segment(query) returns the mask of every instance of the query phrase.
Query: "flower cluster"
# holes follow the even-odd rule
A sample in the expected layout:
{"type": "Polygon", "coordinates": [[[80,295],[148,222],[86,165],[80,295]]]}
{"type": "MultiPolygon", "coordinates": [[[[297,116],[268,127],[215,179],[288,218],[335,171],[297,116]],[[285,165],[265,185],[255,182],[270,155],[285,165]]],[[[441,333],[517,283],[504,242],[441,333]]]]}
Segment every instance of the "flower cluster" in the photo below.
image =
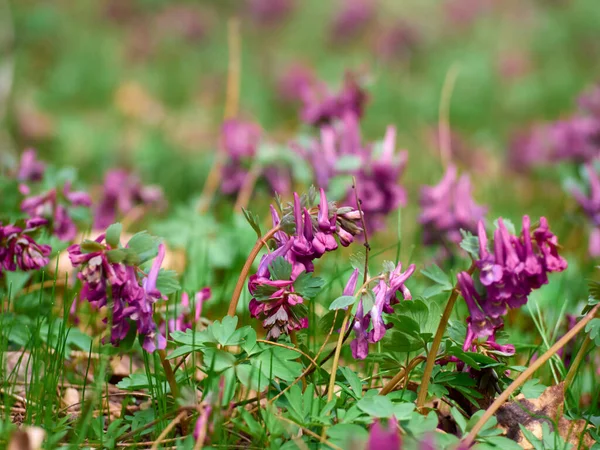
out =
{"type": "MultiPolygon", "coordinates": [[[[257,156],[262,134],[259,124],[233,119],[229,119],[222,124],[222,146],[228,157],[228,161],[223,168],[222,173],[221,192],[229,195],[238,193],[242,188],[250,174],[249,169],[252,159],[257,156]]],[[[271,165],[262,169],[262,174],[266,179],[273,191],[284,194],[290,191],[290,177],[287,169],[276,165],[271,165]]]]}
{"type": "Polygon", "coordinates": [[[14,271],[18,269],[25,271],[36,270],[40,269],[48,264],[51,251],[50,245],[38,244],[31,236],[38,228],[46,224],[46,221],[42,219],[31,219],[26,222],[24,227],[13,225],[4,225],[0,224],[0,275],[3,270],[10,271],[14,271]]]}
{"type": "Polygon", "coordinates": [[[99,229],[105,229],[117,219],[117,214],[123,215],[128,213],[137,205],[145,205],[162,207],[165,202],[162,190],[160,187],[152,185],[144,186],[136,175],[120,169],[116,169],[107,171],[105,176],[102,195],[101,199],[94,213],[94,228],[99,229]]]}
{"type": "Polygon", "coordinates": [[[91,207],[91,198],[87,193],[80,191],[71,191],[71,182],[66,182],[61,190],[54,188],[40,195],[35,195],[25,198],[21,204],[21,210],[26,213],[32,218],[40,218],[48,220],[55,235],[60,239],[66,241],[70,241],[76,236],[77,230],[76,226],[69,213],[69,208],[78,206],[91,207]]]}
{"type": "Polygon", "coordinates": [[[469,310],[468,327],[464,348],[470,350],[475,339],[488,337],[488,344],[496,345],[493,338],[497,329],[503,326],[502,318],[507,312],[508,308],[516,308],[524,305],[532,291],[548,283],[548,273],[564,271],[568,264],[558,253],[558,239],[550,230],[546,218],[541,216],[539,226],[532,231],[529,216],[523,216],[521,236],[511,235],[502,219],[498,219],[498,228],[494,231],[493,250],[489,251],[487,236],[483,222],[479,222],[478,229],[479,247],[479,259],[474,262],[479,271],[478,284],[482,288],[478,291],[474,280],[468,272],[462,272],[457,276],[460,290],[469,310]]]}
{"type": "Polygon", "coordinates": [[[273,227],[280,227],[274,235],[276,248],[261,259],[257,272],[250,277],[248,287],[253,297],[249,305],[251,316],[262,320],[263,326],[268,332],[268,337],[276,339],[282,334],[308,327],[308,322],[304,300],[310,296],[310,286],[306,287],[307,275],[314,271],[314,261],[327,252],[335,250],[338,246],[337,238],[343,246],[349,245],[362,230],[358,224],[361,218],[359,212],[350,207],[339,208],[333,203],[328,203],[323,188],[320,192],[320,203],[317,208],[308,209],[301,200],[298,194],[294,193],[294,204],[284,210],[282,219],[272,206],[273,227]],[[290,226],[292,221],[295,228],[293,232],[283,231],[290,226]]]}
{"type": "Polygon", "coordinates": [[[597,87],[589,92],[582,95],[579,100],[579,109],[572,117],[545,124],[536,125],[526,134],[519,135],[515,140],[510,152],[510,162],[518,171],[531,166],[563,161],[569,161],[577,163],[588,162],[600,156],[600,121],[599,106],[600,88],[597,87]]]}
{"type": "Polygon", "coordinates": [[[158,274],[165,255],[165,244],[159,244],[157,255],[148,274],[143,275],[141,282],[138,278],[139,267],[123,260],[123,249],[111,247],[105,240],[104,233],[95,240],[73,245],[68,248],[69,257],[73,266],[82,268],[78,275],[83,285],[80,294],[81,298],[88,300],[97,309],[108,306],[108,299],[111,298],[112,314],[110,318],[111,330],[111,343],[116,346],[128,335],[131,326],[135,324],[137,332],[143,339],[143,348],[149,352],[166,347],[166,338],[159,333],[153,318],[153,304],[164,298],[157,286],[158,274]]]}
{"type": "Polygon", "coordinates": [[[457,170],[454,165],[450,165],[439,184],[435,186],[422,187],[420,200],[421,210],[419,221],[423,227],[424,236],[424,243],[427,245],[440,243],[445,246],[460,243],[462,237],[460,231],[461,229],[472,232],[476,232],[477,224],[483,217],[486,209],[475,203],[471,195],[471,184],[468,175],[463,175],[457,179],[457,170]]]}
{"type": "MultiPolygon", "coordinates": [[[[325,126],[321,128],[321,142],[313,142],[310,148],[295,146],[295,150],[312,165],[318,185],[326,189],[334,175],[354,175],[357,180],[357,191],[365,217],[367,228],[371,231],[381,228],[385,217],[397,208],[406,204],[406,190],[397,183],[405,168],[408,156],[406,150],[395,154],[396,129],[392,126],[388,126],[379,155],[372,144],[363,145],[357,118],[354,114],[346,114],[336,126],[325,126]],[[339,161],[343,158],[356,161],[351,168],[339,168],[339,161]]],[[[353,206],[358,207],[353,189],[349,189],[345,201],[353,206]]]]}
{"type": "Polygon", "coordinates": [[[332,93],[324,83],[314,83],[304,88],[301,93],[302,109],[300,115],[303,122],[316,126],[321,126],[327,124],[331,124],[334,120],[341,119],[346,115],[351,114],[358,118],[362,117],[365,104],[367,100],[367,94],[358,83],[355,76],[351,74],[346,74],[342,88],[338,93],[332,93]]]}
{"type": "Polygon", "coordinates": [[[355,338],[351,343],[352,354],[355,359],[366,359],[369,349],[369,344],[378,342],[383,338],[386,332],[391,326],[391,324],[386,324],[383,319],[383,313],[389,314],[394,312],[392,306],[398,302],[397,293],[400,292],[403,299],[408,300],[413,299],[411,293],[405,285],[405,283],[415,271],[416,266],[412,264],[403,272],[401,263],[398,263],[395,269],[387,274],[386,279],[380,279],[378,284],[373,290],[375,300],[372,307],[365,313],[365,306],[362,298],[359,302],[355,316],[354,327],[355,338]]]}
{"type": "Polygon", "coordinates": [[[588,217],[593,227],[589,237],[589,242],[588,249],[590,256],[595,257],[600,256],[600,178],[592,163],[586,165],[586,169],[589,181],[589,196],[586,196],[578,187],[571,187],[571,193],[580,205],[583,210],[588,217]]]}

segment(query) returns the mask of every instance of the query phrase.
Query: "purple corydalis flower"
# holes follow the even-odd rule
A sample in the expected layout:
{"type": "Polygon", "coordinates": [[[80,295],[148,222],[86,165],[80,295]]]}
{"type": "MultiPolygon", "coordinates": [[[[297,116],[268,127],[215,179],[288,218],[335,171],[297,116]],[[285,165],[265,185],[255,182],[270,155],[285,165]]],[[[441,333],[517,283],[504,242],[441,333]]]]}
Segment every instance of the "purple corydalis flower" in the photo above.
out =
{"type": "Polygon", "coordinates": [[[472,232],[476,231],[477,225],[485,213],[485,209],[475,203],[471,195],[471,186],[469,177],[465,175],[457,178],[457,168],[453,165],[449,165],[442,179],[438,185],[432,187],[428,186],[422,188],[420,202],[422,210],[418,220],[424,227],[424,240],[426,244],[440,243],[444,245],[457,244],[462,240],[461,229],[472,232]]]}
{"type": "Polygon", "coordinates": [[[45,224],[42,220],[28,220],[24,228],[13,225],[0,226],[0,275],[2,270],[11,271],[15,271],[18,269],[25,271],[38,270],[47,265],[49,261],[49,256],[51,252],[51,246],[43,244],[38,244],[29,234],[35,231],[39,227],[45,224]]]}
{"type": "Polygon", "coordinates": [[[208,426],[208,420],[212,410],[212,406],[206,404],[199,415],[194,428],[193,436],[196,441],[201,438],[206,436],[206,430],[208,426]]]}
{"type": "Polygon", "coordinates": [[[271,206],[273,226],[279,226],[283,223],[296,225],[293,233],[287,227],[275,233],[273,237],[277,248],[262,257],[257,272],[249,277],[248,289],[254,297],[249,304],[251,316],[260,319],[270,338],[276,339],[282,334],[286,334],[290,331],[306,328],[308,324],[304,309],[300,307],[306,300],[294,290],[294,283],[300,274],[314,272],[314,260],[319,258],[325,253],[337,249],[336,234],[343,244],[345,239],[350,242],[354,236],[362,231],[356,224],[358,218],[352,218],[353,208],[339,208],[333,203],[328,203],[325,192],[321,190],[319,207],[307,208],[298,194],[294,193],[294,202],[284,209],[284,220],[280,218],[275,208],[271,206]],[[288,279],[274,279],[270,267],[278,258],[282,258],[292,267],[288,279]]]}
{"type": "Polygon", "coordinates": [[[287,68],[278,81],[278,90],[279,96],[283,101],[290,102],[300,102],[308,92],[318,82],[313,72],[309,67],[296,63],[287,68]]]}
{"type": "Polygon", "coordinates": [[[540,218],[540,225],[532,231],[529,216],[524,216],[522,220],[522,230],[520,236],[511,234],[502,219],[498,219],[498,226],[494,233],[493,251],[489,250],[485,227],[481,221],[478,226],[478,233],[480,246],[479,257],[474,263],[479,270],[479,280],[483,289],[478,292],[471,276],[466,272],[460,273],[458,279],[461,293],[467,304],[469,311],[467,338],[465,342],[465,349],[471,348],[473,341],[481,337],[487,337],[489,346],[498,351],[510,352],[512,347],[500,346],[494,342],[495,331],[502,326],[502,316],[506,314],[508,308],[516,308],[525,304],[530,293],[548,282],[548,273],[564,271],[568,264],[558,253],[558,239],[549,229],[548,222],[544,217],[540,218]]]}
{"type": "Polygon", "coordinates": [[[143,205],[159,207],[163,207],[165,202],[162,190],[160,187],[153,185],[143,185],[137,176],[121,169],[114,169],[106,172],[103,187],[103,193],[99,204],[94,213],[94,227],[97,229],[105,229],[117,219],[117,215],[122,215],[126,214],[138,205],[143,205]]]}
{"type": "Polygon", "coordinates": [[[398,303],[397,292],[400,292],[404,300],[411,300],[412,296],[405,283],[414,272],[416,268],[415,264],[411,264],[406,271],[402,272],[402,266],[399,262],[395,269],[387,275],[387,281],[380,280],[378,284],[372,291],[375,296],[375,300],[371,309],[365,315],[363,300],[359,301],[355,317],[354,326],[355,339],[351,343],[353,358],[363,360],[368,354],[368,344],[380,341],[392,324],[386,324],[383,319],[383,313],[393,313],[393,305],[398,303]]]}
{"type": "Polygon", "coordinates": [[[152,352],[166,347],[166,339],[158,330],[153,318],[153,304],[164,297],[157,288],[158,275],[166,250],[164,244],[159,244],[158,253],[147,275],[140,281],[137,276],[139,268],[119,262],[111,262],[111,246],[103,242],[106,236],[102,234],[94,242],[93,251],[88,252],[82,251],[82,246],[78,244],[68,247],[69,257],[74,267],[82,267],[77,277],[83,282],[80,297],[88,300],[96,309],[107,305],[108,292],[110,288],[112,302],[111,331],[110,341],[113,345],[118,346],[127,335],[130,328],[130,323],[135,323],[136,331],[143,339],[142,347],[147,351],[152,352]]]}
{"type": "Polygon", "coordinates": [[[66,181],[61,194],[55,188],[43,194],[25,198],[21,204],[21,210],[29,215],[33,218],[43,218],[51,221],[52,229],[55,235],[60,239],[66,241],[70,241],[76,236],[77,230],[76,226],[69,214],[67,207],[91,207],[91,199],[87,193],[79,191],[71,191],[71,183],[66,181]]]}
{"type": "Polygon", "coordinates": [[[381,35],[378,40],[376,49],[378,54],[385,60],[389,61],[396,60],[404,60],[410,58],[418,45],[420,40],[420,36],[418,31],[413,25],[406,21],[399,21],[381,35]]]}
{"type": "MultiPolygon", "coordinates": [[[[405,168],[408,155],[406,151],[395,153],[396,128],[389,125],[382,146],[382,154],[378,159],[374,159],[372,155],[363,155],[363,164],[357,174],[357,187],[358,196],[361,201],[361,208],[364,214],[368,229],[372,231],[380,229],[384,226],[384,219],[389,213],[406,204],[407,199],[406,190],[399,184],[399,180],[405,168]]],[[[354,193],[350,191],[348,195],[348,201],[355,205],[354,193]]]]}
{"type": "Polygon", "coordinates": [[[398,425],[398,421],[393,415],[388,421],[387,427],[382,426],[380,419],[376,419],[371,426],[367,446],[367,450],[400,450],[402,446],[402,442],[398,425]]]}

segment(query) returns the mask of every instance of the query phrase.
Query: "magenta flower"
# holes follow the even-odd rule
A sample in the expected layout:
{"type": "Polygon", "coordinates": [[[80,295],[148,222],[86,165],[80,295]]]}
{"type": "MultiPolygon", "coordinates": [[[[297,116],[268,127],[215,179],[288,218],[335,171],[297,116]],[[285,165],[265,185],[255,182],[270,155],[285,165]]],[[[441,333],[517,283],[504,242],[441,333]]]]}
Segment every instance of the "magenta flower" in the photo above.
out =
{"type": "Polygon", "coordinates": [[[438,243],[448,247],[453,244],[458,244],[462,240],[461,229],[472,232],[476,232],[477,224],[483,217],[486,209],[475,203],[471,195],[471,183],[467,174],[457,178],[457,170],[454,165],[450,165],[439,184],[435,186],[426,186],[421,189],[421,197],[420,202],[422,211],[418,219],[424,229],[424,244],[431,244],[438,243]]]}
{"type": "Polygon", "coordinates": [[[402,446],[402,442],[398,425],[397,418],[393,417],[388,420],[387,427],[382,426],[381,421],[377,418],[371,426],[367,446],[367,450],[401,450],[402,446]]]}
{"type": "Polygon", "coordinates": [[[27,220],[24,228],[13,225],[0,226],[0,276],[3,270],[16,272],[17,268],[23,271],[39,270],[48,264],[51,251],[50,245],[38,244],[30,235],[39,227],[45,225],[45,221],[39,219],[27,220]]]}
{"type": "Polygon", "coordinates": [[[278,81],[278,93],[280,98],[284,101],[292,103],[295,102],[300,102],[313,86],[318,83],[314,73],[309,67],[296,63],[287,68],[280,77],[278,81]]]}
{"type": "Polygon", "coordinates": [[[203,307],[203,303],[211,297],[211,290],[207,287],[196,293],[194,297],[194,305],[191,305],[189,295],[185,292],[183,292],[181,298],[181,308],[179,314],[175,317],[162,322],[159,327],[161,334],[166,337],[173,331],[183,331],[194,328],[194,324],[198,323],[202,314],[203,307]]]}
{"type": "Polygon", "coordinates": [[[582,191],[575,187],[571,188],[571,193],[580,205],[583,210],[588,217],[593,228],[590,233],[589,239],[588,250],[591,257],[600,257],[600,179],[596,170],[592,164],[586,164],[586,169],[589,181],[589,193],[587,197],[582,191]]]}
{"type": "Polygon", "coordinates": [[[19,186],[19,191],[24,195],[28,195],[30,192],[30,188],[24,183],[31,182],[37,182],[42,180],[45,172],[46,167],[45,164],[37,159],[37,152],[33,149],[26,149],[21,156],[21,157],[17,172],[17,180],[21,182],[19,186]]]}
{"type": "MultiPolygon", "coordinates": [[[[158,330],[153,318],[153,306],[158,300],[165,299],[157,288],[157,281],[160,268],[165,255],[165,244],[160,244],[158,248],[158,255],[155,259],[149,272],[142,279],[138,279],[139,268],[122,262],[117,262],[114,250],[108,243],[104,243],[105,235],[101,234],[91,245],[94,250],[82,249],[82,245],[76,244],[68,247],[69,257],[74,267],[82,267],[78,275],[83,284],[80,295],[82,299],[87,299],[97,310],[108,305],[108,294],[110,288],[112,312],[110,319],[111,327],[111,343],[116,347],[127,336],[131,325],[135,324],[137,333],[143,340],[142,347],[149,352],[166,348],[166,339],[158,330]]],[[[105,324],[109,321],[107,317],[105,324]]]]}
{"type": "Polygon", "coordinates": [[[564,271],[568,264],[558,253],[558,242],[556,237],[549,229],[547,221],[544,217],[540,218],[540,225],[532,231],[529,216],[524,216],[522,222],[522,231],[520,236],[511,235],[501,218],[498,222],[498,228],[494,231],[493,251],[489,251],[487,237],[483,223],[479,222],[478,231],[480,244],[479,259],[474,262],[479,270],[479,280],[482,289],[477,289],[471,276],[466,272],[460,273],[458,277],[460,290],[469,310],[467,338],[464,345],[465,350],[470,349],[476,339],[487,338],[487,344],[497,350],[509,350],[500,348],[494,339],[495,331],[502,326],[502,316],[506,314],[508,308],[516,308],[525,304],[530,293],[548,282],[548,273],[564,271]]]}
{"type": "MultiPolygon", "coordinates": [[[[399,180],[405,168],[408,155],[405,150],[396,155],[395,145],[396,135],[396,128],[389,125],[383,142],[382,153],[376,160],[372,153],[363,155],[363,163],[357,174],[357,186],[358,196],[361,201],[361,206],[369,230],[374,231],[384,227],[384,218],[393,211],[406,204],[407,199],[406,190],[399,184],[399,180]]],[[[348,192],[348,201],[356,207],[353,192],[348,192]]]]}
{"type": "Polygon", "coordinates": [[[337,248],[336,235],[342,244],[349,244],[355,235],[362,231],[358,225],[361,215],[355,216],[352,208],[339,208],[333,203],[328,203],[325,193],[321,188],[319,207],[310,209],[303,205],[299,195],[294,192],[294,203],[284,210],[284,221],[271,206],[273,226],[278,226],[283,222],[296,224],[294,232],[279,231],[273,235],[277,248],[262,257],[256,273],[249,277],[248,289],[253,296],[249,306],[251,316],[261,320],[269,338],[277,339],[281,334],[287,334],[292,331],[308,327],[307,310],[304,304],[306,299],[296,290],[295,283],[301,274],[314,272],[314,260],[337,248]],[[289,272],[285,272],[285,277],[275,279],[271,266],[282,259],[284,267],[289,267],[289,272]]]}
{"type": "Polygon", "coordinates": [[[94,213],[94,227],[97,229],[104,229],[117,220],[117,216],[122,216],[126,214],[138,205],[144,205],[162,208],[165,203],[164,195],[160,187],[153,185],[144,186],[136,175],[132,174],[120,169],[106,171],[104,182],[102,197],[94,213]]]}
{"type": "Polygon", "coordinates": [[[367,94],[358,83],[355,76],[351,74],[347,74],[340,92],[336,94],[331,92],[323,83],[314,83],[310,89],[304,89],[302,96],[303,107],[300,115],[302,121],[315,126],[320,126],[332,123],[335,120],[344,118],[346,115],[351,114],[358,118],[362,117],[364,106],[367,100],[367,94]]]}
{"type": "Polygon", "coordinates": [[[21,210],[27,213],[32,218],[42,218],[48,220],[55,235],[60,239],[65,241],[69,241],[73,239],[77,232],[76,226],[69,214],[68,208],[80,206],[87,207],[91,207],[91,199],[87,193],[78,191],[76,192],[71,191],[71,182],[66,182],[61,193],[55,188],[43,194],[29,197],[23,200],[21,204],[21,210]]]}
{"type": "Polygon", "coordinates": [[[353,357],[361,360],[366,358],[368,354],[368,345],[380,341],[392,324],[385,323],[383,313],[389,314],[394,312],[392,306],[398,302],[397,293],[400,292],[404,300],[411,300],[412,296],[405,283],[415,271],[416,267],[413,263],[408,267],[406,271],[402,272],[402,264],[398,263],[397,267],[393,271],[388,274],[386,281],[380,280],[378,284],[373,290],[375,297],[375,302],[371,309],[365,313],[362,298],[358,305],[354,323],[354,329],[355,339],[351,342],[351,346],[353,357]]]}

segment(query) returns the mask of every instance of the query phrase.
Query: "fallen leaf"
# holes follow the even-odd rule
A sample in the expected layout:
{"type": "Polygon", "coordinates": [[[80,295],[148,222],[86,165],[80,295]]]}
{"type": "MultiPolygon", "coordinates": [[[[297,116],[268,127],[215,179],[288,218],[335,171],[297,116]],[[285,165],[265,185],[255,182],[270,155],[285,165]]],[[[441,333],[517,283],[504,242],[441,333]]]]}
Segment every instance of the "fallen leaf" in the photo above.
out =
{"type": "Polygon", "coordinates": [[[46,434],[43,428],[31,426],[24,426],[12,434],[10,441],[8,444],[8,450],[40,450],[46,434]]]}
{"type": "MultiPolygon", "coordinates": [[[[536,437],[542,439],[542,426],[544,422],[554,430],[554,422],[558,422],[558,430],[556,430],[563,440],[577,447],[582,434],[586,427],[586,420],[567,420],[563,414],[564,392],[563,383],[548,387],[537,399],[527,399],[521,394],[516,397],[514,401],[508,402],[499,409],[496,416],[500,428],[504,430],[506,436],[520,444],[524,449],[534,449],[533,445],[524,436],[519,425],[521,425],[536,437]]],[[[586,432],[582,442],[583,448],[588,448],[595,442],[586,432]]]]}

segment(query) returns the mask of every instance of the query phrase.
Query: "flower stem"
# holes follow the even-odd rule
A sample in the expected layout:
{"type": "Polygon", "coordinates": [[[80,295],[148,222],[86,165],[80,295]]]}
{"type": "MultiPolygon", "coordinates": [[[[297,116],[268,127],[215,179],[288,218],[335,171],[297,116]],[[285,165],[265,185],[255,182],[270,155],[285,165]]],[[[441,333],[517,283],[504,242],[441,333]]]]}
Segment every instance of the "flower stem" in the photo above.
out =
{"type": "Polygon", "coordinates": [[[177,398],[179,395],[179,391],[178,387],[173,370],[170,363],[167,359],[167,355],[165,350],[158,350],[158,354],[162,365],[165,372],[166,377],[171,389],[171,392],[174,398],[177,398]]]}
{"type": "Polygon", "coordinates": [[[508,387],[492,404],[481,417],[472,429],[463,442],[468,447],[475,439],[478,433],[488,421],[504,403],[516,389],[517,389],[543,365],[581,331],[595,316],[600,308],[600,304],[595,306],[591,311],[570,330],[547,351],[513,381],[508,387]]]}
{"type": "Polygon", "coordinates": [[[420,363],[427,359],[423,356],[419,356],[414,359],[407,365],[406,369],[401,369],[382,389],[378,395],[385,395],[392,391],[399,382],[406,376],[408,376],[410,371],[420,363]]]}
{"type": "MultiPolygon", "coordinates": [[[[328,390],[327,403],[331,402],[333,400],[336,377],[337,367],[338,369],[339,359],[340,355],[343,344],[345,333],[350,317],[352,313],[352,308],[349,306],[344,316],[336,347],[334,356],[332,366],[329,385],[328,390]]],[[[321,443],[325,439],[326,433],[326,426],[324,426],[321,437],[321,443]]]]}
{"type": "Polygon", "coordinates": [[[243,267],[234,290],[228,310],[228,316],[235,316],[237,305],[247,277],[254,261],[261,249],[274,234],[279,231],[279,225],[270,230],[263,236],[259,238],[250,253],[243,267]]]}
{"type": "MultiPolygon", "coordinates": [[[[428,353],[422,380],[419,390],[416,405],[419,410],[423,408],[427,397],[429,383],[443,336],[456,301],[460,292],[456,284],[452,290],[436,332],[432,345],[428,353]]],[[[473,263],[468,270],[469,275],[476,269],[473,263]]]]}
{"type": "Polygon", "coordinates": [[[579,366],[583,360],[591,342],[591,338],[587,335],[584,340],[575,358],[572,363],[564,380],[563,390],[566,393],[572,382],[577,371],[579,366]]]}

